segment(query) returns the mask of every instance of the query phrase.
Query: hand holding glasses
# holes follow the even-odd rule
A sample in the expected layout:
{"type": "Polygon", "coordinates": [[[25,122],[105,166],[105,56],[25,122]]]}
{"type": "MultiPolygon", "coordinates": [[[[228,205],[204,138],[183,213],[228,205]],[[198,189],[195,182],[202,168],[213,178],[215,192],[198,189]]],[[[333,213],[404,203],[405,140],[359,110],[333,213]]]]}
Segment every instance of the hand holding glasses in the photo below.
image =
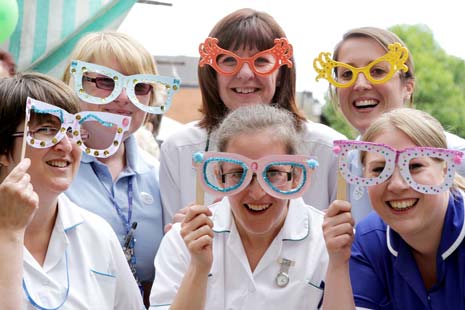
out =
{"type": "Polygon", "coordinates": [[[463,152],[455,150],[429,147],[413,147],[402,150],[397,150],[387,145],[361,141],[338,140],[334,142],[334,153],[339,156],[339,171],[348,183],[363,187],[371,186],[381,184],[391,177],[395,170],[396,164],[399,168],[400,174],[410,187],[419,192],[426,194],[435,194],[446,191],[452,186],[456,168],[461,162],[463,158],[463,152]],[[364,169],[363,175],[355,175],[350,168],[352,158],[360,158],[359,164],[363,165],[364,169]]]}
{"type": "Polygon", "coordinates": [[[388,52],[370,63],[366,67],[357,68],[345,63],[332,60],[329,52],[322,52],[318,57],[314,59],[313,66],[317,74],[316,81],[323,77],[336,87],[341,88],[346,88],[352,86],[355,82],[358,76],[358,74],[363,73],[367,80],[374,84],[381,84],[387,82],[398,71],[408,72],[408,68],[405,64],[408,58],[408,50],[399,43],[388,44],[388,52]]]}
{"type": "Polygon", "coordinates": [[[74,80],[74,89],[80,99],[86,102],[94,104],[107,104],[113,101],[121,94],[123,87],[126,89],[127,96],[134,105],[145,112],[155,114],[161,114],[165,112],[170,108],[173,94],[179,90],[180,84],[180,79],[164,76],[148,74],[138,74],[126,76],[115,70],[103,66],[76,60],[71,61],[70,71],[74,80]],[[155,103],[154,107],[143,102],[148,99],[143,97],[151,93],[155,96],[155,103]]]}
{"type": "Polygon", "coordinates": [[[124,134],[130,127],[131,117],[104,112],[87,111],[71,114],[60,108],[50,104],[36,100],[28,97],[26,107],[26,115],[25,132],[17,132],[12,136],[26,136],[27,143],[32,147],[37,148],[48,148],[60,142],[66,135],[80,146],[83,151],[95,157],[105,158],[114,154],[118,148],[122,140],[124,134]]]}
{"type": "Polygon", "coordinates": [[[293,49],[291,44],[289,44],[286,38],[275,39],[275,45],[270,49],[259,52],[251,57],[243,58],[228,50],[223,49],[218,46],[218,39],[214,38],[207,38],[204,43],[201,43],[199,47],[200,59],[199,66],[202,67],[207,64],[214,68],[219,73],[223,75],[234,75],[241,69],[244,63],[247,63],[253,72],[258,75],[263,76],[271,74],[281,66],[284,65],[291,68],[293,64],[290,58],[293,56],[293,49]]]}
{"type": "Polygon", "coordinates": [[[318,166],[318,162],[310,156],[292,155],[271,155],[254,160],[238,154],[221,152],[198,152],[193,155],[193,166],[196,167],[198,178],[205,190],[215,196],[228,196],[236,194],[248,186],[251,182],[254,176],[264,191],[274,197],[282,199],[289,199],[301,196],[310,184],[309,180],[311,172],[318,166]]]}

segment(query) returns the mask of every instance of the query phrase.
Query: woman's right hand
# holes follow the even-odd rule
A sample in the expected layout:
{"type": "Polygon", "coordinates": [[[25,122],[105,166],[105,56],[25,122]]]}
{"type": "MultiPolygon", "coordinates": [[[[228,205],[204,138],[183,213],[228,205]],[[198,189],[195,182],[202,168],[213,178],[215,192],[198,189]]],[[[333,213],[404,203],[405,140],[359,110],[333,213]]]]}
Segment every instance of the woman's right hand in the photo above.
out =
{"type": "Polygon", "coordinates": [[[32,184],[30,182],[30,175],[25,171],[30,167],[31,163],[30,159],[25,158],[13,169],[0,185],[0,230],[4,233],[10,232],[13,233],[24,233],[24,231],[31,220],[35,211],[38,207],[39,199],[38,195],[34,192],[32,184]]]}
{"type": "Polygon", "coordinates": [[[351,205],[348,201],[336,200],[331,203],[325,214],[323,225],[323,233],[330,260],[330,262],[336,266],[342,266],[348,263],[351,253],[351,247],[354,237],[354,220],[351,213],[351,205]]]}
{"type": "Polygon", "coordinates": [[[210,271],[213,259],[212,249],[213,237],[213,223],[210,217],[212,214],[208,207],[201,205],[193,205],[188,207],[187,211],[181,225],[181,235],[191,255],[191,266],[206,273],[210,271]]]}

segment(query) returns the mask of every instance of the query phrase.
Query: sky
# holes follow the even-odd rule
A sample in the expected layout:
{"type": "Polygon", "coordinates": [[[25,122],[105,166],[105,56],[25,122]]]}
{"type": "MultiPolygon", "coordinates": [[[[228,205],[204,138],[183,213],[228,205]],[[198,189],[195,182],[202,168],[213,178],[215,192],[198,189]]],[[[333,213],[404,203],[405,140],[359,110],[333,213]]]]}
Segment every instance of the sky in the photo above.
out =
{"type": "Polygon", "coordinates": [[[400,24],[414,25],[421,24],[428,26],[432,31],[436,41],[449,54],[465,59],[465,16],[458,0],[427,1],[423,0],[392,0],[386,1],[362,0],[226,0],[161,0],[172,4],[172,6],[142,4],[136,3],[118,30],[132,36],[146,47],[153,55],[174,56],[198,56],[198,46],[208,35],[211,29],[221,18],[239,8],[248,7],[267,12],[274,17],[286,33],[289,42],[293,44],[297,75],[297,91],[311,91],[318,100],[323,103],[328,84],[325,80],[315,81],[316,74],[313,69],[313,60],[322,51],[332,52],[334,47],[340,40],[344,32],[352,28],[363,26],[373,26],[385,28],[400,24]]]}

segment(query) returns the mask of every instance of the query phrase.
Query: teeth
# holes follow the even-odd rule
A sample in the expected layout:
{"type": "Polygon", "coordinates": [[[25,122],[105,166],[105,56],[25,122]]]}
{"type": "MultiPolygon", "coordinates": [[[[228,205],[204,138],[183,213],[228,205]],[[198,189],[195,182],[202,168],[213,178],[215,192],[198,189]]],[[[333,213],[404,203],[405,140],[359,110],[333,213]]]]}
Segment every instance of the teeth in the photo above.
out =
{"type": "Polygon", "coordinates": [[[255,88],[235,88],[235,90],[236,92],[246,94],[251,93],[255,91],[255,88]]]}
{"type": "Polygon", "coordinates": [[[355,102],[355,106],[357,107],[361,107],[374,106],[378,104],[379,103],[375,100],[361,100],[363,101],[359,101],[355,102]]]}
{"type": "Polygon", "coordinates": [[[389,203],[392,208],[396,210],[403,210],[407,209],[411,207],[415,204],[416,200],[417,199],[408,199],[410,200],[394,201],[390,201],[389,203]]]}
{"type": "Polygon", "coordinates": [[[262,211],[270,207],[272,205],[270,204],[246,204],[247,208],[254,211],[262,211]]]}
{"type": "Polygon", "coordinates": [[[48,161],[47,163],[52,166],[55,167],[63,168],[68,166],[68,162],[66,161],[59,161],[56,160],[52,161],[48,161]]]}

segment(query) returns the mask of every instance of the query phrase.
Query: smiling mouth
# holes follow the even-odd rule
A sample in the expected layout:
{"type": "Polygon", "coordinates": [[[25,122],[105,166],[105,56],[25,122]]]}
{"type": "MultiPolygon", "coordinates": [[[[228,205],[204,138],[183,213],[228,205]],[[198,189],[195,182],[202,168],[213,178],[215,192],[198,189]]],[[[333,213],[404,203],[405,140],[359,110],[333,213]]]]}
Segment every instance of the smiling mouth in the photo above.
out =
{"type": "Polygon", "coordinates": [[[235,88],[231,89],[236,93],[241,94],[247,94],[254,93],[258,91],[258,88],[244,87],[241,88],[237,87],[239,88],[235,88]]]}
{"type": "Polygon", "coordinates": [[[107,109],[105,109],[105,112],[127,116],[131,116],[132,114],[132,112],[124,110],[119,110],[111,109],[113,110],[107,109]]]}
{"type": "Polygon", "coordinates": [[[257,213],[262,212],[268,209],[273,204],[269,203],[271,204],[243,204],[249,211],[257,213]]]}
{"type": "Polygon", "coordinates": [[[58,168],[64,168],[69,166],[70,164],[70,162],[62,160],[52,160],[50,161],[46,161],[47,165],[58,168]]]}
{"type": "Polygon", "coordinates": [[[379,103],[379,101],[375,100],[361,100],[363,101],[358,101],[354,102],[354,104],[355,108],[360,109],[360,110],[372,108],[376,107],[379,103]]]}
{"type": "Polygon", "coordinates": [[[415,207],[418,202],[418,199],[408,199],[406,200],[388,201],[387,203],[390,208],[396,211],[405,211],[415,207]]]}

